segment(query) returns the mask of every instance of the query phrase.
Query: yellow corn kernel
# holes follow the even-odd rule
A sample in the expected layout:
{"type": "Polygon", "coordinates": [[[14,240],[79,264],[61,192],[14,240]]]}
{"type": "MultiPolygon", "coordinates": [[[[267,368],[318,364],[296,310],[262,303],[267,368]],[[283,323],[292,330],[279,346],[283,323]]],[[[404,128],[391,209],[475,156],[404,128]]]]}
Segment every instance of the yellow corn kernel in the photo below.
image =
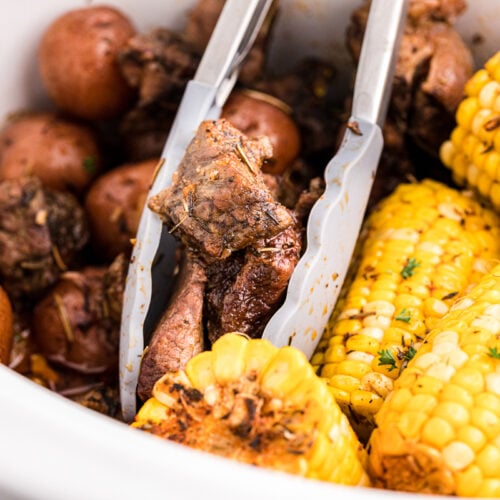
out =
{"type": "Polygon", "coordinates": [[[187,375],[192,382],[193,386],[200,390],[203,390],[208,387],[214,385],[216,380],[212,365],[212,353],[209,351],[204,351],[190,360],[191,362],[187,364],[186,369],[187,375]]]}
{"type": "Polygon", "coordinates": [[[472,121],[475,114],[479,108],[479,103],[477,97],[468,97],[463,100],[460,104],[457,110],[456,116],[457,124],[464,129],[469,130],[472,121]]]}
{"type": "MultiPolygon", "coordinates": [[[[360,258],[354,261],[351,271],[353,278],[342,292],[343,299],[336,306],[313,359],[313,363],[322,377],[335,387],[331,379],[340,375],[352,377],[361,381],[360,389],[383,399],[391,392],[392,385],[413,355],[430,329],[438,325],[441,318],[449,312],[449,306],[491,269],[490,263],[500,256],[500,219],[494,212],[484,207],[467,193],[462,193],[430,179],[419,183],[402,184],[371,213],[364,226],[361,239],[358,243],[360,258]]],[[[416,381],[416,391],[436,393],[441,390],[444,379],[451,380],[470,353],[453,346],[441,345],[443,361],[434,365],[416,381]],[[443,381],[435,381],[438,374],[443,381]]],[[[373,415],[367,417],[366,393],[360,400],[364,407],[357,408],[352,399],[348,400],[348,384],[337,385],[342,404],[349,407],[350,422],[355,423],[357,414],[362,417],[363,425],[373,429],[373,415]]],[[[488,319],[488,325],[492,325],[494,320],[488,319]]]]}
{"type": "Polygon", "coordinates": [[[438,449],[441,449],[455,438],[456,435],[454,427],[446,420],[439,417],[433,416],[426,421],[422,429],[422,441],[438,449]]]}
{"type": "Polygon", "coordinates": [[[396,381],[393,392],[383,403],[376,418],[377,426],[370,438],[369,470],[375,485],[392,489],[473,497],[500,495],[500,390],[496,377],[500,370],[500,354],[492,346],[497,347],[500,325],[495,324],[500,314],[500,265],[497,265],[473,287],[445,314],[426,338],[425,342],[396,381]],[[418,469],[413,468],[411,485],[408,481],[406,466],[412,463],[419,463],[418,469]],[[450,366],[455,373],[450,377],[444,366],[450,366]],[[435,400],[437,405],[429,403],[435,400]]]}
{"type": "Polygon", "coordinates": [[[465,97],[459,105],[455,116],[456,126],[450,135],[450,139],[442,144],[439,154],[443,164],[451,169],[455,181],[475,189],[482,198],[489,201],[496,210],[500,209],[500,151],[500,83],[497,79],[500,71],[495,65],[499,54],[495,54],[490,60],[486,62],[485,67],[476,72],[465,86],[465,97]]]}
{"type": "Polygon", "coordinates": [[[163,438],[187,444],[195,448],[251,464],[311,478],[351,485],[370,485],[363,466],[366,456],[348,421],[324,381],[318,377],[302,352],[292,347],[275,348],[266,341],[259,339],[248,339],[235,333],[229,333],[216,340],[211,349],[194,357],[186,364],[186,371],[169,372],[156,383],[152,398],[146,402],[137,414],[132,426],[163,438]],[[235,369],[223,369],[221,365],[235,359],[235,369]],[[210,385],[206,384],[209,367],[219,376],[212,376],[210,385]],[[202,382],[197,388],[193,382],[202,382]]]}
{"type": "Polygon", "coordinates": [[[214,343],[212,348],[213,356],[213,369],[215,377],[219,383],[225,383],[240,377],[245,368],[245,351],[247,344],[245,337],[238,334],[222,336],[219,342],[214,343]]]}
{"type": "Polygon", "coordinates": [[[263,390],[269,390],[281,397],[285,397],[295,389],[301,381],[299,374],[304,373],[304,366],[308,365],[307,359],[302,355],[297,355],[297,351],[291,347],[285,346],[276,353],[271,362],[267,363],[260,375],[260,383],[263,390]]]}

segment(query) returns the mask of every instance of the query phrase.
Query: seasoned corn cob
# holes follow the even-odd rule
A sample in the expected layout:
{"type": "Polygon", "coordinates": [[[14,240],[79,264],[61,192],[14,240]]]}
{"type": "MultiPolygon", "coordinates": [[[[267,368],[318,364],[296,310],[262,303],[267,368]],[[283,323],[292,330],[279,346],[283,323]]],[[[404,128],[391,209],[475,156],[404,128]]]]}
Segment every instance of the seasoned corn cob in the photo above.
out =
{"type": "Polygon", "coordinates": [[[497,266],[467,295],[455,303],[425,340],[418,352],[395,384],[395,389],[382,406],[376,418],[377,424],[370,441],[370,472],[378,486],[422,493],[438,493],[472,497],[500,497],[500,266],[497,266]]]}
{"type": "Polygon", "coordinates": [[[449,140],[443,143],[440,150],[440,157],[443,164],[451,169],[455,181],[461,185],[466,185],[475,189],[486,199],[490,201],[496,209],[500,209],[500,78],[500,51],[486,62],[485,66],[474,74],[465,86],[465,97],[459,106],[456,113],[456,126],[451,135],[449,140]]]}
{"type": "Polygon", "coordinates": [[[206,351],[194,357],[188,362],[184,371],[167,374],[155,384],[153,395],[138,412],[133,426],[167,439],[244,462],[313,478],[351,485],[369,485],[363,465],[366,458],[364,451],[348,422],[322,380],[317,377],[305,356],[297,349],[290,347],[276,348],[270,342],[260,339],[248,339],[236,333],[228,333],[214,343],[211,351],[206,351]]]}
{"type": "Polygon", "coordinates": [[[393,390],[393,382],[413,355],[427,333],[448,310],[451,303],[495,264],[499,254],[499,218],[490,210],[485,209],[471,197],[430,179],[420,183],[402,184],[371,213],[363,228],[358,245],[360,249],[358,258],[354,259],[352,271],[354,278],[344,289],[312,360],[319,374],[325,379],[362,441],[366,441],[374,425],[373,417],[380,407],[384,399],[393,390]]]}

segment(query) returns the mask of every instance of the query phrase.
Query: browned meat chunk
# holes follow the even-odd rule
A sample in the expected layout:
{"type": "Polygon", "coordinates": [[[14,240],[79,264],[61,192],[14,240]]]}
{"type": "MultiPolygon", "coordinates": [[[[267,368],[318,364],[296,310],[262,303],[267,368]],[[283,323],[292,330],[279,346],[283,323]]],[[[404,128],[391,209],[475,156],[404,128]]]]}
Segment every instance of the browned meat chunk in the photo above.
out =
{"type": "Polygon", "coordinates": [[[122,73],[130,86],[138,90],[138,98],[136,104],[125,116],[121,124],[121,132],[125,139],[128,156],[133,160],[141,160],[160,156],[167,134],[188,80],[194,76],[200,58],[197,52],[184,41],[179,35],[164,28],[158,28],[144,34],[139,34],[131,38],[125,47],[119,54],[119,62],[122,73]]]}
{"type": "Polygon", "coordinates": [[[206,297],[206,313],[208,336],[211,343],[225,333],[237,331],[255,338],[260,337],[268,320],[279,306],[291,275],[300,257],[301,247],[301,225],[295,224],[274,237],[257,241],[245,251],[244,256],[238,256],[231,264],[217,265],[213,271],[217,273],[209,278],[206,297]]]}
{"type": "Polygon", "coordinates": [[[138,394],[141,399],[145,400],[150,397],[154,383],[166,372],[183,368],[189,359],[203,350],[203,332],[202,321],[203,301],[206,279],[204,268],[197,259],[185,251],[184,256],[174,292],[169,304],[154,332],[150,343],[143,356],[138,383],[138,394]]]}
{"type": "Polygon", "coordinates": [[[71,194],[53,191],[43,188],[39,180],[33,177],[3,181],[0,185],[0,277],[5,288],[12,297],[37,297],[48,287],[56,282],[62,272],[74,262],[79,252],[87,243],[89,235],[83,210],[77,201],[71,194]]]}
{"type": "Polygon", "coordinates": [[[292,215],[285,207],[274,200],[266,185],[260,168],[262,164],[272,153],[269,142],[265,139],[249,140],[225,119],[214,121],[203,121],[199,128],[174,176],[171,186],[150,199],[149,207],[160,215],[171,232],[178,236],[187,247],[197,252],[207,262],[226,258],[234,251],[245,248],[259,239],[268,239],[280,233],[294,222],[292,215]]]}
{"type": "Polygon", "coordinates": [[[311,179],[308,189],[303,191],[299,196],[294,209],[297,218],[305,228],[307,225],[307,221],[311,210],[316,201],[320,198],[324,191],[325,185],[323,178],[318,177],[311,179]]]}
{"type": "Polygon", "coordinates": [[[453,23],[458,16],[465,10],[467,5],[465,0],[411,0],[408,9],[408,19],[413,22],[418,22],[424,19],[428,19],[438,21],[444,21],[453,23]]]}
{"type": "MultiPolygon", "coordinates": [[[[410,5],[410,12],[401,42],[395,73],[393,92],[388,118],[393,121],[402,134],[407,136],[422,149],[436,156],[440,145],[449,135],[454,124],[454,113],[463,95],[463,88],[473,69],[471,53],[459,35],[450,24],[464,8],[464,2],[457,0],[413,0],[410,5]]],[[[356,61],[359,59],[362,37],[368,16],[369,0],[367,0],[360,8],[353,12],[347,35],[347,44],[356,61]]]]}
{"type": "Polygon", "coordinates": [[[129,85],[138,90],[138,106],[142,107],[159,103],[170,111],[174,111],[188,80],[194,75],[199,59],[197,54],[178,34],[163,28],[156,28],[145,34],[139,34],[131,38],[118,55],[121,70],[129,85]]]}

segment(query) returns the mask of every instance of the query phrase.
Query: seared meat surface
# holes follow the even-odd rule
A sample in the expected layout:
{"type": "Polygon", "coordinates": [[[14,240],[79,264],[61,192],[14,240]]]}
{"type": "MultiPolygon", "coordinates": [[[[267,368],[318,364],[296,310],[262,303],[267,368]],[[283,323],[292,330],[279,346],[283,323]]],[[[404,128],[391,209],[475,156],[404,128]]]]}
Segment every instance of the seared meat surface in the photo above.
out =
{"type": "Polygon", "coordinates": [[[139,397],[144,400],[150,397],[154,383],[166,372],[182,369],[190,358],[203,350],[204,341],[203,337],[202,316],[204,295],[206,279],[204,268],[196,258],[188,252],[184,252],[179,275],[176,284],[176,288],[166,310],[162,316],[154,332],[150,343],[142,358],[138,387],[139,397]]]}
{"type": "Polygon", "coordinates": [[[129,85],[137,91],[137,100],[133,108],[126,114],[121,123],[121,132],[126,140],[127,153],[131,159],[137,161],[160,156],[169,129],[188,80],[193,77],[200,59],[199,54],[176,33],[164,28],[156,28],[147,33],[137,35],[131,38],[119,54],[119,63],[121,71],[129,85]]]}
{"type": "MultiPolygon", "coordinates": [[[[409,14],[401,41],[395,72],[393,92],[388,117],[389,122],[393,121],[402,135],[406,135],[420,148],[436,156],[440,145],[449,136],[454,123],[454,113],[462,97],[465,83],[472,73],[473,67],[471,53],[452,24],[455,19],[465,8],[464,0],[411,0],[409,8],[409,14]]],[[[370,2],[366,0],[362,6],[353,12],[347,32],[347,45],[356,62],[361,50],[362,37],[367,21],[370,2]]]]}
{"type": "Polygon", "coordinates": [[[258,240],[246,250],[243,257],[238,256],[228,265],[216,265],[215,274],[210,276],[206,297],[206,313],[208,337],[211,343],[226,332],[242,332],[254,338],[260,337],[268,321],[280,304],[292,273],[300,257],[301,249],[301,225],[296,223],[272,238],[258,240]]]}
{"type": "Polygon", "coordinates": [[[295,222],[289,210],[275,200],[267,187],[260,168],[263,162],[272,155],[270,144],[264,137],[251,141],[225,119],[202,122],[173,178],[172,185],[150,199],[149,207],[160,215],[171,232],[175,235],[189,248],[196,252],[207,262],[226,258],[234,251],[240,250],[252,244],[258,239],[274,237],[295,222]]]}
{"type": "Polygon", "coordinates": [[[0,182],[0,276],[2,284],[12,297],[23,297],[34,298],[38,296],[48,287],[55,283],[63,271],[73,264],[79,252],[87,243],[89,235],[87,224],[83,210],[74,196],[68,193],[58,192],[43,188],[39,180],[33,176],[0,182]]]}

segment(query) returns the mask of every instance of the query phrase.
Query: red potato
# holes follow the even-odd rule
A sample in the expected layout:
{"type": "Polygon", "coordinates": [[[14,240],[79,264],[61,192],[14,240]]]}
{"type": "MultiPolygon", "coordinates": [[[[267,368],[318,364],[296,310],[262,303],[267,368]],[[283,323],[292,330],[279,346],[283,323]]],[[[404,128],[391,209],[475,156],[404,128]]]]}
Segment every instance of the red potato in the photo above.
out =
{"type": "Polygon", "coordinates": [[[68,190],[76,194],[80,194],[85,190],[101,167],[101,156],[96,138],[92,130],[88,126],[63,119],[52,113],[28,113],[15,116],[11,118],[0,132],[0,180],[13,179],[29,175],[33,175],[39,178],[44,186],[61,191],[68,190]]]}
{"type": "Polygon", "coordinates": [[[104,259],[109,260],[121,253],[130,254],[132,248],[131,239],[135,237],[139,221],[158,160],[148,160],[142,162],[126,164],[112,170],[103,175],[94,182],[86,196],[85,205],[90,227],[92,241],[96,250],[104,259]]]}
{"type": "Polygon", "coordinates": [[[48,27],[41,40],[39,50],[39,68],[42,79],[47,91],[58,107],[67,112],[84,119],[93,120],[113,118],[125,110],[131,100],[133,93],[121,74],[117,61],[117,53],[135,33],[134,27],[129,19],[117,9],[107,6],[95,6],[69,11],[58,18],[48,27]]]}
{"type": "Polygon", "coordinates": [[[274,174],[282,174],[293,162],[299,155],[301,145],[300,132],[296,124],[287,110],[287,105],[272,96],[256,91],[235,91],[230,96],[223,109],[222,116],[232,123],[232,125],[251,138],[262,136],[267,136],[273,148],[273,157],[262,165],[262,172],[274,174]]]}
{"type": "Polygon", "coordinates": [[[10,359],[10,355],[13,339],[13,313],[10,300],[4,290],[0,286],[0,363],[8,364],[10,359]]]}
{"type": "Polygon", "coordinates": [[[106,268],[88,267],[79,272],[66,273],[44,298],[34,307],[32,327],[35,340],[40,353],[49,361],[84,374],[101,373],[115,369],[117,365],[118,345],[118,328],[111,322],[107,320],[103,287],[103,280],[106,268]]]}

